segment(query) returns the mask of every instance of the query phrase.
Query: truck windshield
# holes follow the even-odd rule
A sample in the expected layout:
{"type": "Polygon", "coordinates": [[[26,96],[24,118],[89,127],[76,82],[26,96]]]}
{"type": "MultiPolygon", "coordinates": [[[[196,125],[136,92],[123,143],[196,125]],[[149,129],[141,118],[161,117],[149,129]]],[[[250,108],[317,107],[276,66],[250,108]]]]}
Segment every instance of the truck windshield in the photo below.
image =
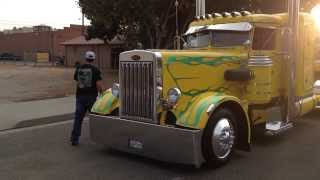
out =
{"type": "Polygon", "coordinates": [[[211,31],[199,32],[192,34],[188,35],[186,39],[187,39],[185,46],[186,49],[191,48],[202,48],[210,46],[215,47],[226,47],[243,46],[245,43],[250,42],[250,33],[248,32],[236,31],[222,31],[218,30],[220,31],[211,31]]]}
{"type": "Polygon", "coordinates": [[[245,43],[250,42],[250,36],[249,32],[235,31],[213,31],[212,34],[212,46],[217,47],[228,47],[239,46],[243,46],[245,43]]]}
{"type": "Polygon", "coordinates": [[[185,48],[199,48],[208,47],[210,45],[211,41],[211,34],[208,30],[207,32],[200,32],[188,35],[187,37],[187,41],[185,45],[185,48]]]}

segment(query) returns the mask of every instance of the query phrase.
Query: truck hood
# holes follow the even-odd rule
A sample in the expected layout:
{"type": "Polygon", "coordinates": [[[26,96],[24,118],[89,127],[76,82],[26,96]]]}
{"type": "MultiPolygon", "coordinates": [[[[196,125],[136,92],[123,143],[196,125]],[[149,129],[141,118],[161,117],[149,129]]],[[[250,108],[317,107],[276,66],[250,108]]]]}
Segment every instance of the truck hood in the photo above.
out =
{"type": "Polygon", "coordinates": [[[206,50],[187,50],[173,51],[169,50],[159,51],[162,55],[163,89],[164,95],[171,88],[179,88],[183,94],[183,96],[187,96],[190,98],[194,97],[204,92],[211,91],[219,91],[219,89],[226,89],[225,84],[224,74],[226,70],[239,68],[242,63],[247,63],[248,59],[248,52],[243,50],[237,49],[219,49],[210,51],[206,50]]]}

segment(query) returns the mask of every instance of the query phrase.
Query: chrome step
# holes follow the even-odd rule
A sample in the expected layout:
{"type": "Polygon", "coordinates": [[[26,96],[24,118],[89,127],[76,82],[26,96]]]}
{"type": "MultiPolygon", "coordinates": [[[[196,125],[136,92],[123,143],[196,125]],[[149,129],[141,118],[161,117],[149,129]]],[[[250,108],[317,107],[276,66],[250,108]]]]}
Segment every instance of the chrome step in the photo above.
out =
{"type": "Polygon", "coordinates": [[[279,135],[293,128],[293,123],[286,123],[282,121],[274,121],[266,123],[266,132],[265,134],[269,136],[272,136],[279,135]]]}

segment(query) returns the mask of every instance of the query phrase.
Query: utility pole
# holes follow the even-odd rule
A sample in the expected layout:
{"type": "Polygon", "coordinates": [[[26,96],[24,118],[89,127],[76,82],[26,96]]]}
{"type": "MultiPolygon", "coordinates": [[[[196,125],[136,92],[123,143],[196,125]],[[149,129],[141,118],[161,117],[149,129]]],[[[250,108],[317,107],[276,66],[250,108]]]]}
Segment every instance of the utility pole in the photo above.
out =
{"type": "Polygon", "coordinates": [[[288,0],[288,13],[289,19],[288,17],[289,34],[288,51],[289,55],[288,68],[289,72],[288,81],[288,105],[287,110],[286,123],[290,123],[295,120],[296,116],[296,105],[295,105],[297,100],[296,91],[296,81],[297,63],[299,55],[298,46],[299,30],[300,22],[299,18],[300,4],[300,0],[288,0]]]}
{"type": "Polygon", "coordinates": [[[179,12],[178,14],[179,10],[179,4],[178,0],[175,1],[176,13],[176,35],[175,39],[176,43],[175,43],[176,45],[176,47],[179,51],[181,48],[181,41],[179,33],[179,12]]]}
{"type": "Polygon", "coordinates": [[[84,22],[85,16],[82,10],[82,34],[84,37],[85,33],[85,29],[84,22]]]}

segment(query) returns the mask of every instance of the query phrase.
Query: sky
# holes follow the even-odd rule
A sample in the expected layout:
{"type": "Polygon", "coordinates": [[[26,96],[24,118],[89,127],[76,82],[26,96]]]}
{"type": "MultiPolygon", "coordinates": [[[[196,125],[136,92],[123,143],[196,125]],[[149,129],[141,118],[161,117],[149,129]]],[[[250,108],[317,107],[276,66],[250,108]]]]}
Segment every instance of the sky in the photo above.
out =
{"type": "MultiPolygon", "coordinates": [[[[76,0],[0,0],[0,30],[13,28],[14,26],[17,27],[38,25],[42,24],[49,25],[55,28],[59,28],[73,24],[82,24],[81,17],[82,19],[81,11],[78,5],[76,0]]],[[[89,24],[89,20],[86,20],[85,24],[89,24]]]]}

